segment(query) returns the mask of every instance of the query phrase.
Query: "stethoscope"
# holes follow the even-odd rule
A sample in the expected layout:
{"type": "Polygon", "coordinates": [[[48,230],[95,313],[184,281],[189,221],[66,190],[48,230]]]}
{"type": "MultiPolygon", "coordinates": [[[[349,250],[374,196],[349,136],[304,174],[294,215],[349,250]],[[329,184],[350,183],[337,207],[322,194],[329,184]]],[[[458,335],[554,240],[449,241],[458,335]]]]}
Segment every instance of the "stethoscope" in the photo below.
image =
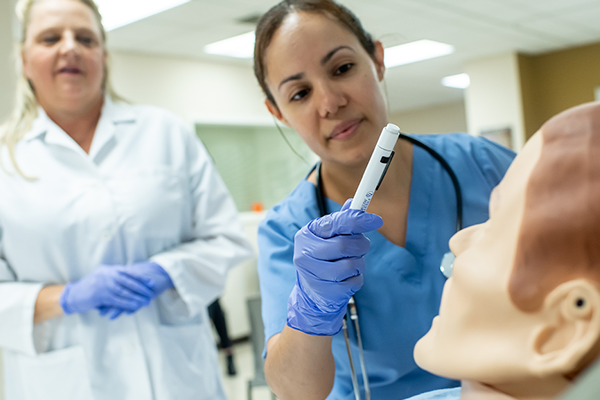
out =
{"type": "MultiPolygon", "coordinates": [[[[350,366],[352,382],[356,400],[361,400],[361,398],[357,375],[355,370],[348,332],[348,323],[352,325],[356,333],[357,345],[359,352],[359,361],[362,373],[365,392],[365,399],[370,400],[370,389],[365,362],[356,301],[353,296],[348,303],[346,315],[343,321],[342,329],[346,345],[350,366]]],[[[425,150],[434,158],[439,162],[450,177],[455,191],[457,207],[456,232],[463,228],[462,206],[462,195],[461,188],[455,173],[447,162],[439,153],[429,146],[422,142],[401,132],[398,137],[407,141],[425,150]]],[[[323,216],[327,214],[327,210],[321,176],[321,162],[318,162],[313,169],[316,173],[316,186],[315,190],[317,203],[320,215],[323,216]]],[[[451,252],[447,252],[443,257],[441,262],[440,269],[444,276],[448,279],[452,274],[453,263],[455,258],[451,252]]]]}

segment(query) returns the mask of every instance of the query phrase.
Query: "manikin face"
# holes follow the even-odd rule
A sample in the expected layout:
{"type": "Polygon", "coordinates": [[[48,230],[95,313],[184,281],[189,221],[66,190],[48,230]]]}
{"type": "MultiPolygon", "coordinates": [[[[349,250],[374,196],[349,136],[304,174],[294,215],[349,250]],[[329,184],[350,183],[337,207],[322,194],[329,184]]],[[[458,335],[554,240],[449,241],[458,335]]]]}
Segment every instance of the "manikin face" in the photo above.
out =
{"type": "Polygon", "coordinates": [[[103,47],[100,29],[92,10],[84,4],[75,0],[46,0],[34,5],[31,10],[30,22],[26,32],[26,40],[22,54],[24,75],[32,82],[38,103],[47,111],[75,111],[95,104],[102,99],[102,84],[106,54],[103,47]]]}
{"type": "Polygon", "coordinates": [[[383,50],[379,42],[375,62],[365,51],[356,36],[333,19],[318,13],[297,12],[288,15],[274,35],[265,55],[266,82],[277,104],[277,109],[267,101],[267,106],[276,117],[296,131],[316,154],[325,162],[332,161],[343,164],[364,163],[371,154],[381,130],[386,124],[386,107],[379,85],[384,73],[383,50]]]}
{"type": "Polygon", "coordinates": [[[417,343],[414,353],[417,364],[432,373],[455,379],[470,380],[494,385],[531,378],[531,373],[521,361],[531,353],[531,333],[537,317],[535,313],[524,313],[513,304],[509,296],[508,285],[514,262],[525,202],[526,186],[540,155],[543,136],[535,134],[512,164],[501,182],[491,195],[490,204],[490,218],[486,223],[470,227],[455,234],[450,242],[450,248],[456,256],[452,277],[445,284],[439,314],[434,320],[430,331],[417,343]]]}

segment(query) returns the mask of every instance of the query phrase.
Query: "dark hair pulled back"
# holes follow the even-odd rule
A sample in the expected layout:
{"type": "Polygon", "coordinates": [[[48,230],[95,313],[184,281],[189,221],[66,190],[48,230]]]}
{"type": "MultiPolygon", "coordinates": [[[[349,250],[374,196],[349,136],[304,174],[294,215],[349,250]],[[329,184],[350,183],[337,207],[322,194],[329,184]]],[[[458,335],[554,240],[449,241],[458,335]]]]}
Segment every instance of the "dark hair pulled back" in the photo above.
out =
{"type": "Polygon", "coordinates": [[[277,106],[275,101],[265,82],[267,72],[264,60],[265,53],[271,41],[273,36],[284,20],[288,15],[298,11],[318,13],[333,17],[344,27],[355,35],[366,52],[373,58],[375,57],[375,44],[370,34],[365,31],[359,19],[348,9],[342,5],[332,0],[283,0],[268,11],[260,20],[256,29],[256,38],[254,52],[254,69],[255,75],[261,87],[267,98],[273,105],[277,106]]]}

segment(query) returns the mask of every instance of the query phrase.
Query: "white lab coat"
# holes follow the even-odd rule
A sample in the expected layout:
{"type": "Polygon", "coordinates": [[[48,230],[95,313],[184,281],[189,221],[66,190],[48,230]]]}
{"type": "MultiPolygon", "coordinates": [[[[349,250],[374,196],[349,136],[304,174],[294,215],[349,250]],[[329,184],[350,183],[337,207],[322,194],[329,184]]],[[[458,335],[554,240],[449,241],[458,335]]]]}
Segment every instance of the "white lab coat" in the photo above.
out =
{"type": "MultiPolygon", "coordinates": [[[[6,400],[50,399],[89,400],[179,400],[224,399],[219,364],[206,308],[222,291],[228,269],[251,255],[251,249],[244,236],[234,203],[199,140],[173,115],[159,108],[114,103],[106,98],[89,156],[40,109],[32,129],[16,147],[17,163],[27,175],[38,178],[30,183],[15,173],[0,172],[0,347],[4,348],[6,400]],[[175,286],[132,315],[124,315],[113,321],[99,316],[97,311],[60,317],[40,324],[33,325],[34,305],[39,291],[44,285],[68,283],[84,277],[100,264],[129,264],[149,260],[155,261],[168,272],[175,286]]],[[[6,169],[12,168],[5,148],[1,160],[6,169]]]]}

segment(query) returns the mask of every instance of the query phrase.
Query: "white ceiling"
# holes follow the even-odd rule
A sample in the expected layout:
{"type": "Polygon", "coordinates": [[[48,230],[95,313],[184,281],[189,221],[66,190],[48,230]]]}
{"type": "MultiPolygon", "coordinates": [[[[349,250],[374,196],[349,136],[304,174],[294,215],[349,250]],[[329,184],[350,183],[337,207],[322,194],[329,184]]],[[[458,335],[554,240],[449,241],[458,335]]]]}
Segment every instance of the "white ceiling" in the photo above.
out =
{"type": "MultiPolygon", "coordinates": [[[[533,54],[600,41],[600,0],[342,0],[362,21],[366,29],[387,46],[423,39],[435,40],[454,45],[457,50],[452,55],[389,69],[386,78],[390,108],[395,111],[415,108],[462,99],[463,90],[442,87],[440,81],[442,77],[463,72],[463,65],[467,60],[513,50],[533,54]]],[[[188,3],[159,14],[109,32],[108,45],[112,49],[244,64],[251,68],[250,62],[203,54],[204,45],[253,30],[255,25],[239,23],[239,19],[266,12],[277,0],[193,0],[188,3]]]]}

